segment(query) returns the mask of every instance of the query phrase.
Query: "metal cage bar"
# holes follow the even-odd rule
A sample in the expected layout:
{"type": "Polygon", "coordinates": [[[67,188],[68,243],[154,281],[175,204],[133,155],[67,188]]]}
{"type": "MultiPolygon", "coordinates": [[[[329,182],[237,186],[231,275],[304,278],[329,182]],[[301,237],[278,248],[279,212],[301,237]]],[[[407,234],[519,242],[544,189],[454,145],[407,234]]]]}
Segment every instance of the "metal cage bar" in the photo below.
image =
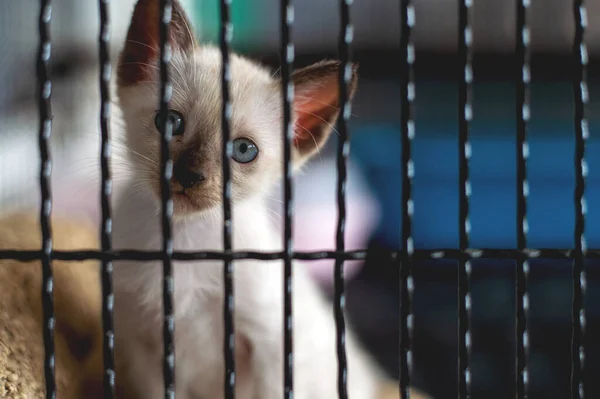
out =
{"type": "Polygon", "coordinates": [[[584,306],[586,285],[585,259],[587,248],[585,238],[585,220],[587,208],[584,196],[585,192],[585,182],[588,172],[588,168],[585,159],[585,150],[586,142],[589,136],[589,129],[586,110],[589,99],[589,95],[587,83],[587,71],[588,55],[584,37],[587,26],[587,14],[584,0],[574,0],[573,5],[575,28],[575,35],[573,47],[575,62],[575,72],[573,80],[575,138],[575,190],[574,194],[575,214],[574,245],[575,244],[572,276],[573,280],[573,293],[572,316],[573,329],[572,348],[572,369],[571,398],[584,398],[585,391],[584,380],[584,361],[585,357],[584,338],[586,323],[586,318],[584,306]]]}
{"type": "Polygon", "coordinates": [[[39,180],[41,195],[40,222],[42,241],[41,250],[37,259],[41,259],[42,269],[42,280],[41,293],[43,317],[44,365],[46,392],[46,398],[51,399],[56,398],[54,330],[55,324],[53,297],[54,285],[52,266],[52,233],[51,220],[52,202],[51,181],[52,161],[50,151],[50,140],[52,133],[52,122],[51,99],[52,90],[50,66],[51,56],[51,39],[50,32],[52,8],[51,0],[41,0],[38,23],[39,33],[39,46],[37,54],[37,63],[39,122],[40,175],[39,180]]]}
{"type": "MultiPolygon", "coordinates": [[[[449,248],[451,249],[435,249],[423,250],[415,249],[413,256],[414,260],[434,260],[509,259],[513,260],[540,259],[573,260],[575,256],[573,249],[535,249],[529,248],[522,251],[511,249],[479,248],[470,248],[463,250],[449,248]]],[[[163,259],[163,251],[127,250],[114,250],[105,252],[94,250],[71,251],[59,250],[54,250],[50,253],[53,259],[65,261],[101,260],[105,259],[129,261],[155,261],[163,259]]],[[[280,260],[284,256],[284,252],[250,252],[242,251],[232,252],[228,255],[218,252],[175,251],[172,256],[172,260],[183,261],[223,260],[226,258],[236,260],[280,260]]],[[[293,259],[308,261],[314,261],[326,259],[366,260],[367,250],[353,250],[351,251],[293,251],[293,259]]],[[[0,250],[0,259],[10,259],[25,262],[39,260],[43,253],[38,250],[0,250]]],[[[591,249],[586,251],[586,259],[600,260],[600,249],[591,249]]],[[[404,256],[404,251],[390,251],[391,256],[404,256]]]]}
{"type": "MultiPolygon", "coordinates": [[[[531,77],[529,61],[530,57],[530,33],[527,21],[531,0],[517,0],[516,52],[518,61],[517,76],[516,104],[517,134],[516,145],[517,179],[516,183],[517,203],[517,224],[516,228],[517,236],[517,249],[522,250],[526,248],[528,228],[527,213],[527,202],[529,190],[529,185],[527,179],[527,161],[529,154],[529,146],[527,140],[527,129],[530,116],[530,83],[531,77]]],[[[528,369],[529,343],[528,320],[529,298],[527,290],[527,281],[529,270],[528,260],[519,259],[516,265],[516,375],[517,398],[528,398],[529,373],[528,369]]]]}
{"type": "Polygon", "coordinates": [[[283,167],[284,177],[284,233],[283,237],[284,251],[283,255],[284,265],[284,327],[284,399],[293,399],[293,330],[292,293],[293,289],[292,270],[293,251],[292,234],[293,210],[291,150],[291,145],[294,135],[294,129],[292,115],[292,106],[294,99],[294,87],[291,77],[295,55],[295,51],[291,38],[291,31],[294,20],[294,10],[291,0],[282,0],[280,7],[280,25],[281,41],[280,45],[281,71],[281,83],[283,106],[283,147],[284,163],[283,167]]]}
{"type": "Polygon", "coordinates": [[[224,335],[225,377],[224,385],[226,399],[233,399],[235,395],[235,363],[234,348],[235,344],[234,321],[234,282],[233,277],[234,269],[232,253],[232,226],[231,203],[231,177],[230,160],[233,149],[230,140],[230,126],[232,111],[229,86],[231,79],[230,56],[230,48],[233,35],[233,26],[231,22],[231,0],[220,0],[220,7],[221,24],[220,29],[220,46],[222,58],[222,77],[221,81],[222,95],[222,160],[223,188],[222,194],[223,204],[223,242],[224,248],[223,253],[224,269],[223,273],[224,283],[224,296],[223,313],[225,330],[224,335]]]}
{"type": "MultiPolygon", "coordinates": [[[[101,141],[100,145],[101,179],[101,214],[102,218],[100,231],[101,249],[103,253],[112,249],[112,223],[110,202],[112,191],[112,183],[110,169],[111,144],[110,139],[110,89],[111,69],[109,49],[110,33],[109,0],[99,0],[99,30],[98,43],[100,70],[99,75],[100,101],[100,118],[101,141]]],[[[103,345],[104,373],[103,378],[104,398],[108,399],[115,398],[114,343],[114,333],[113,314],[114,297],[112,279],[113,265],[111,259],[103,259],[101,267],[102,301],[103,345]]]]}
{"type": "MultiPolygon", "coordinates": [[[[573,249],[535,249],[529,248],[521,251],[512,249],[468,248],[463,250],[449,248],[445,249],[414,250],[413,260],[437,260],[441,259],[450,260],[495,259],[509,259],[513,260],[542,259],[573,260],[575,256],[573,249]]],[[[65,261],[102,260],[106,259],[128,261],[158,261],[164,258],[162,251],[125,250],[113,250],[104,252],[96,250],[68,251],[62,250],[52,250],[51,255],[52,259],[65,261]]],[[[248,252],[244,251],[232,252],[228,255],[220,252],[175,251],[172,255],[172,260],[183,261],[223,260],[227,259],[240,260],[282,260],[284,252],[248,252]]],[[[366,260],[367,250],[353,250],[351,251],[318,251],[314,252],[298,251],[293,252],[293,259],[308,261],[314,261],[326,259],[359,260],[366,260]]],[[[9,259],[26,262],[38,260],[43,256],[41,250],[0,250],[0,259],[9,259]]],[[[600,260],[600,249],[586,250],[586,259],[600,260]]],[[[405,256],[404,251],[390,251],[391,256],[405,256]]]]}
{"type": "Polygon", "coordinates": [[[414,209],[414,203],[412,197],[412,186],[414,174],[414,163],[412,157],[412,142],[415,136],[415,123],[413,117],[413,106],[416,92],[414,78],[415,49],[412,40],[412,30],[415,24],[415,11],[411,0],[402,0],[401,5],[401,98],[402,160],[403,169],[402,188],[402,239],[401,246],[404,250],[406,255],[401,261],[401,304],[400,351],[400,388],[401,398],[409,399],[412,373],[412,341],[413,327],[412,298],[414,286],[412,273],[414,249],[414,244],[412,234],[412,220],[414,209]]]}
{"type": "Polygon", "coordinates": [[[163,330],[163,341],[164,351],[163,355],[164,393],[166,399],[173,399],[175,395],[175,374],[174,313],[174,284],[172,263],[173,247],[172,227],[173,205],[171,194],[170,182],[172,175],[173,163],[170,157],[170,144],[172,137],[172,122],[168,117],[168,109],[172,94],[172,89],[170,79],[171,45],[169,41],[169,27],[172,16],[172,0],[160,0],[159,26],[160,40],[160,109],[162,125],[161,130],[161,165],[162,169],[161,182],[163,250],[161,254],[163,263],[163,309],[164,313],[163,330]]]}
{"type": "MultiPolygon", "coordinates": [[[[472,48],[473,36],[471,24],[471,11],[473,0],[460,0],[459,5],[459,58],[462,66],[460,70],[462,75],[459,81],[458,103],[459,133],[458,157],[459,161],[459,249],[466,249],[469,244],[470,222],[469,217],[469,201],[471,193],[471,186],[469,178],[469,162],[471,155],[471,146],[469,140],[470,123],[472,118],[472,83],[473,79],[472,58],[472,48]]],[[[458,267],[458,341],[458,389],[460,398],[469,398],[471,387],[470,352],[471,348],[471,303],[470,282],[472,266],[470,259],[460,259],[458,267]]]]}
{"type": "MultiPolygon", "coordinates": [[[[352,78],[353,68],[351,61],[351,46],[354,32],[350,17],[350,10],[353,0],[340,0],[340,28],[338,48],[341,64],[339,72],[339,100],[341,112],[341,116],[338,121],[339,138],[337,152],[337,196],[338,216],[336,232],[336,251],[345,252],[346,195],[347,165],[350,149],[348,122],[351,114],[351,103],[348,89],[352,78]]],[[[338,398],[343,399],[348,399],[347,384],[347,370],[345,318],[344,319],[345,299],[344,258],[337,258],[335,263],[334,278],[334,312],[336,327],[336,334],[338,365],[338,398]]]]}

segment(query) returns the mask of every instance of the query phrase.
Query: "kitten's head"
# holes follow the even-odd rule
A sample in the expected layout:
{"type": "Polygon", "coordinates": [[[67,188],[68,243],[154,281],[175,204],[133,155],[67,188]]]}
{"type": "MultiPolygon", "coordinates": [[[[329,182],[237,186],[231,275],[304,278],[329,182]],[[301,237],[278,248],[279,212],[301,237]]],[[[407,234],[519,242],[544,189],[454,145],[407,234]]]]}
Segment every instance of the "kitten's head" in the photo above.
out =
{"type": "MultiPolygon", "coordinates": [[[[221,53],[217,48],[197,45],[188,20],[178,1],[174,0],[169,32],[173,55],[170,68],[173,93],[170,105],[169,117],[173,123],[173,139],[171,143],[171,158],[174,164],[171,184],[175,214],[196,213],[220,205],[222,193],[222,166],[221,158],[222,132],[221,53]]],[[[233,156],[231,160],[232,198],[236,201],[268,192],[282,174],[283,151],[283,108],[281,81],[265,68],[233,53],[230,57],[231,78],[230,95],[232,106],[230,134],[233,145],[233,156]]],[[[135,8],[124,49],[118,64],[118,95],[125,123],[126,142],[135,177],[139,183],[160,198],[160,118],[158,112],[160,83],[158,64],[159,50],[159,0],[139,0],[135,8]]],[[[292,76],[295,86],[293,109],[294,137],[292,155],[293,168],[297,169],[324,145],[339,113],[339,95],[338,78],[340,63],[336,61],[324,61],[296,71],[292,76]]],[[[349,93],[352,97],[356,87],[356,67],[353,67],[349,93]]]]}

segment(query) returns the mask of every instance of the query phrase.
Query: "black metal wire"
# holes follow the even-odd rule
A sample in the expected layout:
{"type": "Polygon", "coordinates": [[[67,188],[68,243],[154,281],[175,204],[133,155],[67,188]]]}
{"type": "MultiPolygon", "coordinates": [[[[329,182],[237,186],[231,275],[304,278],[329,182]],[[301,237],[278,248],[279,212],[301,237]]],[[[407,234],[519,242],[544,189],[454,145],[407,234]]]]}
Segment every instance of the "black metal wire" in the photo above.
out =
{"type": "MultiPolygon", "coordinates": [[[[576,252],[572,249],[536,249],[528,248],[523,250],[507,249],[469,248],[464,250],[441,248],[439,249],[415,250],[413,256],[414,260],[456,260],[489,259],[525,260],[538,259],[573,260],[576,252]]],[[[164,259],[164,251],[114,250],[105,252],[94,250],[70,251],[56,250],[51,252],[52,259],[64,261],[103,260],[122,261],[155,261],[164,259]]],[[[269,261],[282,260],[284,252],[232,252],[228,255],[221,252],[209,252],[177,251],[172,254],[172,260],[186,261],[223,260],[227,259],[238,260],[262,260],[269,261]]],[[[327,259],[358,260],[366,260],[367,250],[354,250],[352,251],[321,251],[309,252],[303,251],[293,252],[293,259],[308,261],[314,261],[327,259]]],[[[0,260],[8,259],[26,262],[39,260],[43,255],[41,250],[0,250],[0,260]]],[[[600,249],[588,249],[586,253],[586,259],[595,260],[600,260],[600,249]]],[[[388,251],[393,257],[406,257],[406,251],[388,251]]]]}
{"type": "Polygon", "coordinates": [[[291,40],[291,30],[294,19],[294,10],[291,0],[282,0],[280,8],[280,22],[281,36],[280,47],[283,111],[283,117],[284,193],[284,233],[283,237],[284,243],[284,329],[284,399],[293,399],[293,322],[292,299],[292,266],[293,254],[292,231],[293,211],[291,145],[294,135],[294,128],[292,118],[292,106],[294,98],[294,87],[290,77],[293,70],[293,65],[295,54],[294,46],[291,40]]]}
{"type": "Polygon", "coordinates": [[[584,37],[587,26],[587,11],[583,0],[574,0],[573,8],[575,23],[574,55],[575,59],[575,73],[573,81],[573,91],[575,102],[574,122],[575,126],[575,190],[574,194],[575,212],[575,221],[574,238],[575,244],[573,270],[572,274],[573,282],[573,293],[572,316],[573,329],[572,346],[572,369],[571,398],[584,398],[585,391],[584,380],[584,362],[585,356],[584,339],[586,323],[586,319],[584,306],[585,300],[586,281],[585,262],[587,247],[584,235],[585,231],[585,220],[587,209],[584,196],[585,190],[585,180],[587,176],[587,164],[585,160],[585,148],[589,133],[588,121],[586,113],[589,97],[587,82],[587,71],[588,55],[584,37]]]}
{"type": "MultiPolygon", "coordinates": [[[[110,122],[110,87],[111,69],[109,49],[110,33],[109,0],[99,0],[99,12],[100,24],[98,41],[100,70],[99,74],[100,98],[101,155],[101,200],[102,218],[100,235],[102,253],[112,249],[112,224],[110,202],[112,190],[112,183],[110,171],[110,153],[111,149],[109,128],[110,122]]],[[[104,398],[108,399],[115,398],[114,344],[113,308],[114,299],[112,279],[113,265],[111,260],[105,259],[102,263],[101,273],[102,291],[103,348],[104,366],[104,398]]]]}
{"type": "Polygon", "coordinates": [[[41,0],[39,18],[39,46],[37,56],[38,102],[40,123],[39,127],[40,173],[39,181],[41,194],[40,223],[42,240],[42,247],[39,255],[42,265],[42,282],[41,295],[43,311],[44,370],[45,374],[46,398],[51,399],[56,398],[54,329],[55,325],[53,297],[52,246],[51,212],[52,208],[51,178],[52,162],[50,152],[50,140],[52,132],[52,122],[51,99],[52,90],[50,74],[51,44],[50,30],[52,6],[51,0],[41,0]]]}
{"type": "MultiPolygon", "coordinates": [[[[523,250],[507,249],[469,248],[464,250],[442,248],[438,249],[415,250],[413,256],[414,260],[457,260],[490,259],[524,260],[539,259],[570,260],[575,259],[575,251],[571,249],[536,249],[528,248],[523,250]]],[[[64,261],[103,260],[122,261],[155,261],[164,259],[164,251],[114,250],[105,252],[94,250],[70,251],[56,250],[51,252],[52,259],[64,261]]],[[[238,260],[262,260],[269,261],[282,260],[284,252],[232,252],[228,255],[221,252],[209,252],[177,251],[172,254],[172,260],[186,261],[223,260],[227,259],[238,260]]],[[[303,251],[293,252],[293,259],[308,261],[314,261],[327,259],[358,260],[366,260],[367,250],[354,250],[352,251],[321,251],[309,252],[303,251]]],[[[0,260],[8,259],[26,262],[39,260],[43,255],[41,250],[0,250],[0,260]]],[[[595,260],[600,260],[600,249],[588,249],[586,253],[586,259],[595,260]]],[[[406,257],[406,251],[389,251],[392,257],[406,257]]]]}
{"type": "Polygon", "coordinates": [[[401,116],[402,138],[402,163],[404,170],[402,185],[402,240],[401,247],[405,249],[406,257],[401,262],[401,303],[400,356],[400,388],[401,398],[409,399],[412,367],[412,341],[413,327],[412,298],[414,286],[413,282],[412,269],[414,246],[412,234],[412,220],[414,209],[414,203],[412,197],[412,180],[414,176],[414,163],[412,159],[412,142],[415,136],[415,124],[413,118],[412,110],[415,97],[414,69],[415,51],[411,36],[415,21],[415,11],[411,0],[401,0],[401,57],[402,61],[401,80],[402,93],[401,116]]]}
{"type": "MultiPolygon", "coordinates": [[[[338,122],[338,129],[339,135],[337,155],[337,169],[338,173],[337,184],[337,195],[338,217],[336,233],[336,251],[345,251],[346,195],[347,163],[350,151],[350,146],[348,124],[351,112],[351,102],[349,96],[349,85],[352,79],[353,69],[351,62],[351,46],[354,31],[350,18],[350,7],[353,0],[340,0],[340,21],[339,50],[341,65],[339,73],[339,101],[341,110],[341,117],[338,122]]],[[[341,257],[335,261],[334,280],[334,313],[336,325],[336,334],[338,365],[338,398],[343,399],[348,399],[347,386],[347,363],[345,341],[346,336],[344,315],[345,303],[345,296],[344,261],[341,257]]]]}
{"type": "Polygon", "coordinates": [[[230,59],[229,55],[231,42],[233,35],[233,26],[231,22],[231,0],[220,0],[221,17],[220,44],[222,59],[222,78],[221,82],[222,92],[222,138],[223,210],[224,269],[224,301],[223,310],[225,331],[224,336],[225,380],[225,399],[231,399],[235,398],[235,366],[234,347],[235,343],[234,322],[234,284],[233,277],[234,269],[232,253],[232,228],[231,205],[231,174],[229,161],[233,150],[230,140],[230,122],[232,111],[229,87],[231,76],[230,59]]]}
{"type": "MultiPolygon", "coordinates": [[[[462,67],[463,75],[459,81],[459,99],[458,104],[459,126],[459,231],[459,249],[466,249],[469,244],[470,223],[469,216],[469,200],[471,193],[471,186],[469,178],[469,161],[471,154],[471,147],[469,139],[470,122],[472,118],[471,87],[473,79],[472,60],[472,45],[473,37],[470,18],[471,9],[473,0],[460,0],[459,5],[459,57],[462,67]]],[[[458,317],[459,361],[458,380],[459,398],[469,398],[471,385],[470,355],[471,347],[471,332],[470,328],[471,306],[470,279],[472,266],[470,260],[460,260],[458,272],[458,292],[459,296],[458,317]]]]}
{"type": "MultiPolygon", "coordinates": [[[[529,189],[527,178],[527,161],[529,153],[529,148],[527,140],[527,127],[530,116],[530,92],[529,85],[531,77],[529,59],[530,61],[530,33],[527,20],[531,0],[517,0],[516,54],[518,59],[516,101],[517,135],[516,145],[517,177],[516,187],[517,199],[517,247],[520,251],[526,248],[528,227],[527,216],[527,201],[529,189]]],[[[529,269],[528,261],[522,259],[517,261],[516,270],[516,382],[518,398],[528,398],[529,373],[528,369],[529,343],[528,321],[529,297],[527,291],[527,281],[529,269]]]]}
{"type": "Polygon", "coordinates": [[[172,94],[172,89],[169,72],[172,53],[172,48],[169,42],[169,27],[172,16],[172,0],[160,0],[159,28],[160,32],[160,78],[161,82],[160,97],[161,129],[161,164],[163,173],[161,179],[162,220],[163,250],[161,254],[163,263],[163,304],[164,316],[163,327],[164,361],[163,366],[165,399],[175,399],[175,371],[174,316],[174,284],[172,262],[173,248],[172,227],[173,205],[171,194],[170,181],[172,176],[173,164],[170,158],[170,143],[172,136],[172,124],[168,115],[169,104],[172,94]]]}

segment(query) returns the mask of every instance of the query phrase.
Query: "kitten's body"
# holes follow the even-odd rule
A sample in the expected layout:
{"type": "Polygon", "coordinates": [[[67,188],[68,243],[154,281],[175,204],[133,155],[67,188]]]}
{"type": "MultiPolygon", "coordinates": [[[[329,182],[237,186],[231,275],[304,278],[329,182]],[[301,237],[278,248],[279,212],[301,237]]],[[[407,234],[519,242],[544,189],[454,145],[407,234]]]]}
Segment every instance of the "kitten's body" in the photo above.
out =
{"type": "MultiPolygon", "coordinates": [[[[223,397],[224,360],[223,353],[223,261],[182,261],[175,264],[176,344],[176,385],[178,398],[206,399],[223,397]]],[[[248,261],[235,261],[235,324],[237,336],[237,349],[243,353],[237,357],[239,399],[266,399],[283,397],[283,266],[280,261],[248,261]]],[[[135,362],[130,370],[133,385],[142,388],[137,397],[150,399],[162,397],[162,270],[160,262],[144,263],[123,262],[116,265],[115,274],[117,341],[117,357],[127,350],[127,358],[135,362]]],[[[300,399],[329,399],[337,396],[337,372],[335,335],[332,308],[322,297],[301,264],[295,264],[293,285],[294,347],[294,395],[300,399]]],[[[234,205],[234,250],[278,251],[281,240],[269,227],[270,221],[265,206],[254,200],[234,205]]],[[[157,250],[162,246],[159,215],[149,219],[144,198],[137,198],[135,205],[119,209],[115,217],[115,238],[141,220],[140,229],[114,243],[125,248],[157,250]]],[[[222,232],[220,215],[215,214],[174,222],[175,250],[213,251],[222,250],[222,232]]],[[[348,338],[349,376],[349,391],[355,399],[376,398],[375,370],[358,348],[351,334],[348,338]]]]}
{"type": "MultiPolygon", "coordinates": [[[[174,1],[173,23],[171,27],[173,96],[170,107],[178,112],[186,126],[172,139],[171,150],[175,173],[172,182],[175,214],[173,228],[175,250],[218,251],[223,250],[221,154],[221,58],[218,48],[195,46],[188,22],[178,2],[174,1]],[[201,173],[201,182],[185,186],[177,171],[188,178],[189,171],[201,173]]],[[[117,197],[114,219],[114,248],[160,250],[162,245],[159,193],[159,131],[153,124],[158,102],[158,75],[156,70],[158,5],[157,0],[139,0],[118,70],[119,84],[118,91],[133,179],[117,197]]],[[[282,122],[281,83],[269,71],[250,61],[231,54],[231,141],[250,139],[260,151],[254,160],[244,162],[231,159],[234,250],[282,251],[282,238],[270,225],[269,211],[265,203],[269,192],[282,173],[282,122]]],[[[175,304],[176,392],[179,399],[215,399],[223,397],[224,375],[223,312],[223,261],[175,262],[175,304]]],[[[283,397],[283,266],[281,261],[247,261],[235,261],[235,316],[238,399],[274,399],[283,397]]],[[[127,398],[150,399],[163,398],[162,367],[162,271],[160,262],[116,262],[114,275],[117,359],[117,380],[131,391],[127,398]]],[[[295,264],[293,285],[294,349],[294,396],[298,399],[331,399],[337,396],[337,356],[332,306],[326,302],[302,266],[295,264]]],[[[293,77],[296,87],[294,110],[295,137],[292,158],[296,170],[326,141],[338,112],[338,62],[323,62],[296,72],[293,77]]],[[[347,333],[348,389],[352,399],[375,399],[378,389],[375,367],[358,347],[352,335],[347,333]]],[[[355,68],[351,70],[350,95],[355,91],[356,77],[355,68]]]]}

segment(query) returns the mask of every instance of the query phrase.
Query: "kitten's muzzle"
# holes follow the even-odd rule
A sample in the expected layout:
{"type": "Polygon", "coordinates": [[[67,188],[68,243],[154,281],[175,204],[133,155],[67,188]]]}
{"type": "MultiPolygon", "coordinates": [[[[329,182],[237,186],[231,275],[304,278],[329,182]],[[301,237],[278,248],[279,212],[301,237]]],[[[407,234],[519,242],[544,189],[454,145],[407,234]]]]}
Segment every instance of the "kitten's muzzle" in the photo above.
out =
{"type": "Polygon", "coordinates": [[[180,159],[175,163],[174,168],[174,177],[184,189],[190,188],[200,183],[205,180],[205,177],[201,170],[192,168],[188,166],[185,159],[180,159]]]}

